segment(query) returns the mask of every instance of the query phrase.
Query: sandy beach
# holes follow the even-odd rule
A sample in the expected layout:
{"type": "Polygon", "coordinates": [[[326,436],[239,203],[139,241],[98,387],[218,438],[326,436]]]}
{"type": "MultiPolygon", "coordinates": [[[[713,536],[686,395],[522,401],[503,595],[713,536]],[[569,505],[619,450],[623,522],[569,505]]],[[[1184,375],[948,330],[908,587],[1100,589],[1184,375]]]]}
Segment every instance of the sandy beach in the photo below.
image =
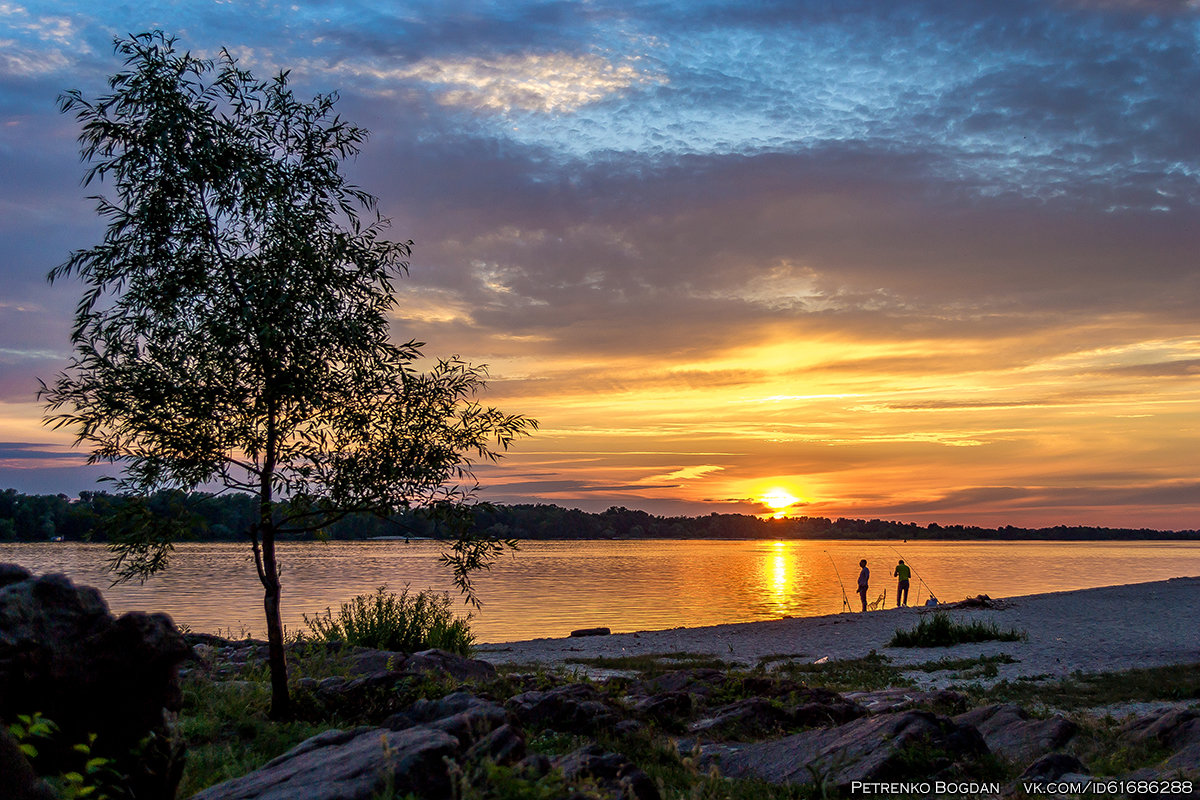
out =
{"type": "MultiPolygon", "coordinates": [[[[1164,581],[996,599],[1003,608],[948,610],[953,619],[992,621],[1003,630],[1012,628],[1028,633],[1027,641],[962,644],[947,648],[898,648],[885,646],[897,629],[911,629],[930,608],[904,608],[816,617],[570,638],[546,639],[480,645],[476,656],[495,663],[567,665],[567,659],[680,652],[711,654],[730,662],[753,665],[766,656],[789,656],[796,661],[839,660],[866,656],[872,649],[889,657],[898,666],[940,659],[1005,654],[1017,661],[1001,665],[995,680],[1066,675],[1076,671],[1103,672],[1138,667],[1200,662],[1200,577],[1183,577],[1164,581]]],[[[913,672],[910,676],[926,687],[947,685],[946,673],[913,672]]]]}

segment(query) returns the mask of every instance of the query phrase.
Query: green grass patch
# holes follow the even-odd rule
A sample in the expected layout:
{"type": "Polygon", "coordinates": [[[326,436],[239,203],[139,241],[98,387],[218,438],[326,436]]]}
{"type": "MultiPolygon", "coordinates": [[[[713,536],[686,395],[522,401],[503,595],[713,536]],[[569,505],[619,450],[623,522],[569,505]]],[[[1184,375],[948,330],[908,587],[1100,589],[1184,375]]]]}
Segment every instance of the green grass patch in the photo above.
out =
{"type": "Polygon", "coordinates": [[[1071,739],[1070,748],[1089,768],[1093,775],[1125,775],[1138,769],[1159,764],[1174,752],[1162,743],[1152,740],[1131,743],[1129,736],[1121,731],[1123,723],[1110,717],[1100,719],[1090,718],[1082,715],[1075,718],[1080,724],[1080,731],[1071,739]]]}
{"type": "Polygon", "coordinates": [[[953,620],[945,613],[937,612],[930,616],[923,617],[914,629],[907,631],[897,629],[887,646],[900,647],[946,647],[958,644],[988,641],[1024,641],[1028,639],[1027,633],[1013,629],[1000,630],[994,622],[982,622],[974,619],[969,623],[964,623],[953,620]]]}
{"type": "Polygon", "coordinates": [[[954,659],[946,658],[905,666],[904,669],[910,671],[920,671],[929,673],[947,671],[952,673],[950,677],[957,679],[987,679],[997,677],[999,673],[998,665],[1005,664],[1019,663],[1018,660],[1006,654],[954,659]]]}
{"type": "Polygon", "coordinates": [[[645,677],[681,669],[709,668],[714,669],[732,669],[738,666],[708,654],[684,652],[605,657],[576,657],[564,659],[564,663],[641,673],[645,677]]]}
{"type": "Polygon", "coordinates": [[[328,607],[323,614],[303,615],[305,623],[318,641],[339,642],[377,649],[411,653],[431,648],[436,648],[463,655],[469,655],[474,641],[467,618],[457,617],[452,613],[450,595],[429,589],[411,595],[407,586],[400,594],[388,592],[386,586],[381,586],[372,594],[359,595],[344,603],[336,615],[328,607]]]}
{"type": "Polygon", "coordinates": [[[788,663],[775,668],[774,673],[800,681],[808,685],[827,688],[838,692],[859,691],[870,691],[888,688],[914,686],[914,681],[904,675],[900,669],[892,665],[890,658],[873,651],[862,658],[813,663],[788,663]]]}
{"type": "Polygon", "coordinates": [[[1083,709],[1129,702],[1194,700],[1200,698],[1200,664],[1183,664],[1095,674],[1076,673],[1066,678],[1050,681],[1002,681],[987,689],[971,693],[981,702],[1012,702],[1024,705],[1045,705],[1067,710],[1083,709]]]}
{"type": "Polygon", "coordinates": [[[904,666],[905,670],[917,670],[926,672],[951,671],[968,671],[984,666],[990,665],[1019,663],[1018,660],[1006,654],[998,654],[996,655],[954,659],[946,658],[904,666]]]}
{"type": "Polygon", "coordinates": [[[179,716],[179,732],[187,744],[187,759],[178,796],[187,797],[211,785],[246,774],[319,732],[332,726],[303,722],[277,722],[269,719],[270,691],[268,683],[254,680],[212,681],[205,677],[186,680],[183,686],[183,707],[179,716]]]}

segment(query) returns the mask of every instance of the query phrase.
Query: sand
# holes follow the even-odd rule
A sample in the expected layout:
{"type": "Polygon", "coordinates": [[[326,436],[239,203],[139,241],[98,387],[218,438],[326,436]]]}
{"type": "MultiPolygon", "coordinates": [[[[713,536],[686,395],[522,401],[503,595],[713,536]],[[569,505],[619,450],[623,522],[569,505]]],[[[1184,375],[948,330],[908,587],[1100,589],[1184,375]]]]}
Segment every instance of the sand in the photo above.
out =
{"type": "MultiPolygon", "coordinates": [[[[1200,576],[1164,581],[1005,598],[1001,609],[950,610],[953,619],[993,621],[1003,631],[1011,628],[1028,633],[1028,641],[963,644],[947,648],[897,648],[885,646],[896,630],[913,628],[927,609],[907,608],[858,613],[586,637],[536,640],[480,645],[476,656],[492,662],[571,667],[566,659],[679,652],[711,654],[727,661],[752,666],[765,656],[790,655],[797,661],[840,660],[866,656],[872,649],[889,657],[898,666],[946,658],[958,659],[1005,653],[1017,662],[1000,665],[995,680],[1068,675],[1076,671],[1095,673],[1138,667],[1200,662],[1200,576]]],[[[934,688],[955,683],[947,672],[909,672],[923,686],[934,688]]]]}

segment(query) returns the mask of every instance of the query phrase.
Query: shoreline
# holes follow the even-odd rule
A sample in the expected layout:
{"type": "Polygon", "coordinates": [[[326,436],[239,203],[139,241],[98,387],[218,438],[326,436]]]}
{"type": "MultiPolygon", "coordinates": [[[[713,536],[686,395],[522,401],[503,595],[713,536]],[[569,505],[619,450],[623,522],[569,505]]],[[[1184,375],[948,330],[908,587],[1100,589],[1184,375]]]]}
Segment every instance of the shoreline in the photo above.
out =
{"type": "MultiPolygon", "coordinates": [[[[896,667],[939,660],[1009,655],[1016,663],[999,664],[996,680],[1065,677],[1075,672],[1096,673],[1143,667],[1200,662],[1200,577],[1179,577],[1160,581],[991,599],[1004,602],[1001,609],[947,609],[954,620],[992,621],[1002,630],[1014,629],[1028,633],[1027,641],[974,643],[934,648],[898,648],[885,646],[897,629],[912,629],[929,609],[916,607],[852,613],[572,638],[547,638],[476,645],[475,656],[496,664],[527,664],[590,670],[586,665],[573,665],[570,660],[687,653],[710,655],[741,666],[754,666],[767,657],[809,663],[824,659],[836,661],[863,657],[874,651],[889,658],[896,667]]],[[[921,688],[942,688],[952,682],[942,673],[911,672],[921,688]]]]}

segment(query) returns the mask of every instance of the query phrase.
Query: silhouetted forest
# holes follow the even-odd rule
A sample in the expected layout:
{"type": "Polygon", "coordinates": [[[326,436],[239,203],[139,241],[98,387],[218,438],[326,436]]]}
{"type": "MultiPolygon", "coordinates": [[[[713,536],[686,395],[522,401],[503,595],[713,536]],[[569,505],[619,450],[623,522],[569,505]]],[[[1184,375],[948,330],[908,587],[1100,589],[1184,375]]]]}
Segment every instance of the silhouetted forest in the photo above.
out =
{"type": "MultiPolygon", "coordinates": [[[[925,526],[897,521],[810,517],[774,520],[745,515],[715,513],[700,517],[662,517],[617,506],[598,514],[546,504],[479,506],[474,511],[475,529],[500,538],[523,539],[813,539],[872,539],[1091,540],[1147,539],[1200,540],[1200,530],[1169,531],[1078,526],[1059,526],[1031,529],[1009,526],[995,528],[931,523],[925,526]]],[[[119,523],[129,498],[102,492],[82,492],[77,500],[64,495],[24,495],[10,488],[0,493],[0,541],[48,541],[58,537],[68,541],[106,541],[111,526],[119,523]]],[[[256,516],[255,500],[250,495],[162,492],[145,499],[152,510],[164,516],[183,516],[187,521],[185,538],[194,541],[228,541],[241,539],[256,516]]],[[[296,538],[354,540],[384,537],[442,538],[448,535],[435,520],[413,511],[385,519],[363,515],[347,517],[323,530],[296,538]]]]}

